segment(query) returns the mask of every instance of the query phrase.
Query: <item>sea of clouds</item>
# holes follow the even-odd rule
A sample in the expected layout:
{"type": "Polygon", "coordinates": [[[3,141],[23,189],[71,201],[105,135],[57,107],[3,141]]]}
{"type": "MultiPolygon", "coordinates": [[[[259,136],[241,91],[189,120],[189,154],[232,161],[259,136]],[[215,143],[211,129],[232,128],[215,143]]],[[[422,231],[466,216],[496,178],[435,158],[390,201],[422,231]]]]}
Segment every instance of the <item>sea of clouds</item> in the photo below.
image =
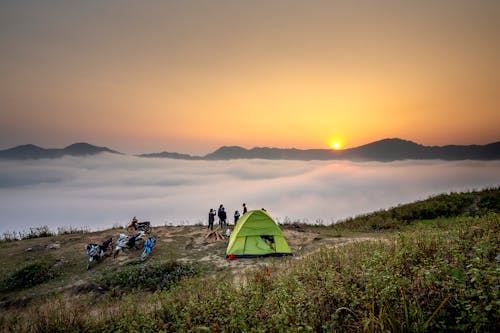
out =
{"type": "Polygon", "coordinates": [[[22,231],[46,225],[55,232],[58,227],[88,228],[95,230],[126,224],[134,215],[155,225],[206,223],[209,209],[224,204],[231,219],[235,210],[240,210],[244,201],[250,209],[265,209],[281,223],[286,220],[329,224],[345,218],[425,198],[435,194],[500,186],[500,161],[460,161],[456,162],[436,161],[362,162],[338,161],[283,161],[261,160],[203,161],[140,158],[134,156],[102,154],[91,157],[67,157],[59,159],[20,161],[0,161],[0,234],[9,231],[22,231]]]}

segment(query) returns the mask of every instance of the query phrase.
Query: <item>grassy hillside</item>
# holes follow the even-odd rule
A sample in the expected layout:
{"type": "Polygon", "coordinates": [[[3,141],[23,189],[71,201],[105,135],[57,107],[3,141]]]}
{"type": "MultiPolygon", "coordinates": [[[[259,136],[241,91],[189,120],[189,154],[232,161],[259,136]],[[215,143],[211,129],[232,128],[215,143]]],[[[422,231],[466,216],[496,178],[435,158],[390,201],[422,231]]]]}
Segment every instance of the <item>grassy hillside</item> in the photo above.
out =
{"type": "Polygon", "coordinates": [[[498,188],[487,191],[445,195],[360,217],[332,227],[285,225],[285,233],[296,255],[292,258],[274,258],[228,261],[223,258],[225,246],[224,242],[205,244],[203,227],[171,228],[163,234],[163,242],[149,262],[139,263],[135,260],[136,254],[130,253],[121,260],[107,261],[87,272],[83,269],[81,243],[91,237],[104,237],[110,231],[99,234],[67,235],[52,237],[51,242],[59,241],[63,246],[57,250],[25,251],[39,244],[43,238],[4,243],[0,253],[3,262],[0,325],[3,331],[64,332],[70,331],[131,332],[166,331],[219,332],[224,331],[275,332],[301,331],[376,332],[406,332],[441,331],[494,332],[500,330],[500,214],[498,210],[498,188]],[[382,233],[373,227],[373,220],[391,216],[391,225],[382,233]],[[26,276],[28,271],[33,278],[15,286],[7,286],[16,274],[26,276]],[[412,219],[397,216],[403,212],[412,215],[412,219]],[[450,207],[449,212],[438,207],[450,207]]]}
{"type": "Polygon", "coordinates": [[[479,217],[492,212],[500,213],[500,188],[492,188],[479,191],[474,191],[462,193],[454,193],[438,195],[424,200],[408,204],[400,205],[387,210],[382,210],[342,221],[337,227],[356,231],[394,230],[400,228],[405,225],[411,224],[416,221],[437,219],[435,218],[466,216],[479,217]]]}

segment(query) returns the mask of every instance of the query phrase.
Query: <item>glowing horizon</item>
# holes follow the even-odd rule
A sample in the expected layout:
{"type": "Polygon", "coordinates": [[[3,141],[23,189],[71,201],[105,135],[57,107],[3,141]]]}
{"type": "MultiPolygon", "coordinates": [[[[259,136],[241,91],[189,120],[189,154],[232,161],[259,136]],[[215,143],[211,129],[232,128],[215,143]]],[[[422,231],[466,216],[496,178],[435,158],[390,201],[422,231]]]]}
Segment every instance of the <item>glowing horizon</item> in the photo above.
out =
{"type": "Polygon", "coordinates": [[[500,2],[455,0],[407,2],[391,0],[352,2],[319,0],[310,2],[283,0],[249,2],[217,0],[207,2],[181,1],[107,3],[88,1],[76,3],[39,1],[33,2],[3,2],[0,6],[0,40],[3,50],[0,59],[0,106],[3,112],[0,127],[0,150],[27,143],[56,147],[83,141],[131,153],[173,151],[201,155],[225,145],[309,148],[332,148],[332,140],[338,137],[339,149],[355,147],[385,138],[398,137],[425,145],[484,144],[499,141],[500,106],[500,2]]]}

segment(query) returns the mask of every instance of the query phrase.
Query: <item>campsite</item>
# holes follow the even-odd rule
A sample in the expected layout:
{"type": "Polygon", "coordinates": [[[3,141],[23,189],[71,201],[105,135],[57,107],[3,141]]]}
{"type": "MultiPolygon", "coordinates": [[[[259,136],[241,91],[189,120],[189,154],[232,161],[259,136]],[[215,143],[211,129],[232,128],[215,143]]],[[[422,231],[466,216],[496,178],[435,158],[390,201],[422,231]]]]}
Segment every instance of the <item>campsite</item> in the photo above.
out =
{"type": "Polygon", "coordinates": [[[327,332],[346,333],[500,332],[500,0],[425,0],[415,1],[269,0],[39,1],[0,1],[0,71],[0,332],[143,333],[156,332],[209,333],[327,332]]]}
{"type": "MultiPolygon", "coordinates": [[[[181,226],[154,226],[151,231],[157,238],[157,244],[146,262],[138,260],[140,251],[130,250],[115,258],[107,257],[89,270],[85,269],[85,245],[90,242],[99,242],[124,230],[118,229],[57,235],[14,241],[3,241],[0,250],[2,261],[2,278],[0,326],[2,331],[62,332],[67,331],[135,332],[180,331],[209,332],[232,331],[337,331],[341,332],[364,331],[497,331],[500,317],[498,284],[500,277],[498,273],[500,236],[500,189],[490,189],[485,191],[443,195],[357,217],[334,226],[308,225],[292,222],[278,226],[293,255],[227,259],[229,240],[211,236],[205,225],[181,226]]],[[[268,215],[259,212],[255,215],[261,218],[268,215]]]]}

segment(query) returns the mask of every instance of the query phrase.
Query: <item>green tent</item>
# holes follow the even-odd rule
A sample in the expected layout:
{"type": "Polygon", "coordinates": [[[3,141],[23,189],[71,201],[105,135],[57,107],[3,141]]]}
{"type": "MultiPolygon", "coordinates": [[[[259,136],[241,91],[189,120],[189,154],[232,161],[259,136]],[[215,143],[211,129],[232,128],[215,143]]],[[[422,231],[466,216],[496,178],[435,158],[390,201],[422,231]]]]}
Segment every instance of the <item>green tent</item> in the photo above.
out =
{"type": "Polygon", "coordinates": [[[271,256],[279,256],[292,255],[291,251],[285,239],[281,230],[274,220],[265,211],[259,210],[253,210],[246,213],[239,219],[235,228],[231,234],[228,246],[226,252],[226,258],[233,255],[237,258],[248,257],[271,256]]]}

